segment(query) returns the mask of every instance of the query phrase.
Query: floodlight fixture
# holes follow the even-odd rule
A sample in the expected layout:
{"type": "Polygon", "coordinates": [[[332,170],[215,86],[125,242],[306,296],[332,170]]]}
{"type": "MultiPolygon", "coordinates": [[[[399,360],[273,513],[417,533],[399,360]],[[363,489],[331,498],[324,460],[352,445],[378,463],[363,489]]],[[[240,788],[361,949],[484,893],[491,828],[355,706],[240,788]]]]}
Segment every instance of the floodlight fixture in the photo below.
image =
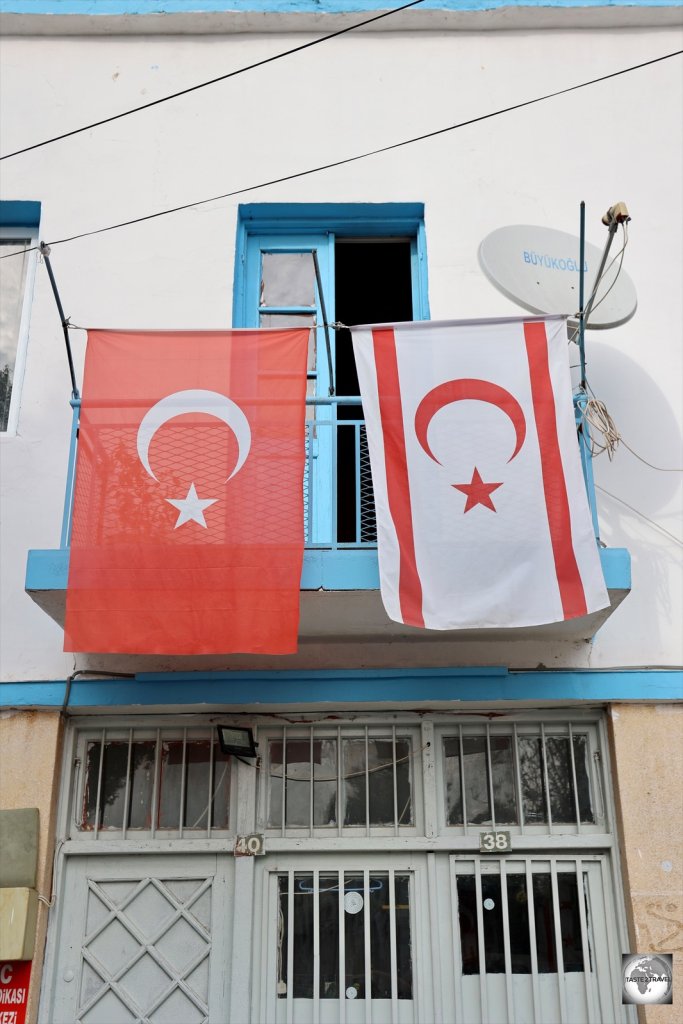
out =
{"type": "Polygon", "coordinates": [[[251,728],[244,728],[227,725],[218,725],[217,729],[220,749],[225,754],[229,754],[251,758],[257,758],[256,746],[251,728]]]}

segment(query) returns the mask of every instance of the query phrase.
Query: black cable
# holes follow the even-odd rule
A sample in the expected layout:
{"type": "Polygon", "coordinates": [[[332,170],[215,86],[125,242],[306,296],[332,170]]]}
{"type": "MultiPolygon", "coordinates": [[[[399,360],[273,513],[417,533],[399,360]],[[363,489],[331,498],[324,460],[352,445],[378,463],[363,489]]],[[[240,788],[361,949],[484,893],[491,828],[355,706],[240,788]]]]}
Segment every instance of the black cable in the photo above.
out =
{"type": "MultiPolygon", "coordinates": [[[[295,173],[249,186],[216,196],[196,201],[71,236],[47,243],[49,246],[61,244],[140,223],[270,186],[286,182],[326,170],[345,165],[422,141],[523,108],[605,81],[683,54],[683,50],[678,50],[661,56],[657,58],[528,100],[492,112],[396,143],[295,173]]],[[[37,249],[38,245],[3,256],[0,259],[10,258],[37,249]]]]}
{"type": "Polygon", "coordinates": [[[47,139],[1,156],[0,160],[5,160],[92,129],[207,87],[317,45],[398,13],[424,2],[424,0],[411,0],[401,6],[377,15],[298,46],[212,79],[201,82],[187,88],[100,120],[47,139]]]}

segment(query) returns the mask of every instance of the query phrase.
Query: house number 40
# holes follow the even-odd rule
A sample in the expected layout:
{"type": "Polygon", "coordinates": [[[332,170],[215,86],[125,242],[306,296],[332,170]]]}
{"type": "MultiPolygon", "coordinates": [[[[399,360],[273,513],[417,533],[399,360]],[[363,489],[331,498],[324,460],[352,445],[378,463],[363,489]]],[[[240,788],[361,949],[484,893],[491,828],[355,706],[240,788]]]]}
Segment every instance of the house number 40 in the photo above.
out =
{"type": "Polygon", "coordinates": [[[488,831],[479,833],[480,844],[479,845],[480,852],[493,853],[507,852],[511,850],[511,837],[509,831],[488,831]]]}
{"type": "Polygon", "coordinates": [[[264,844],[264,838],[262,834],[238,835],[235,841],[234,852],[235,856],[254,856],[263,855],[265,851],[264,844]]]}

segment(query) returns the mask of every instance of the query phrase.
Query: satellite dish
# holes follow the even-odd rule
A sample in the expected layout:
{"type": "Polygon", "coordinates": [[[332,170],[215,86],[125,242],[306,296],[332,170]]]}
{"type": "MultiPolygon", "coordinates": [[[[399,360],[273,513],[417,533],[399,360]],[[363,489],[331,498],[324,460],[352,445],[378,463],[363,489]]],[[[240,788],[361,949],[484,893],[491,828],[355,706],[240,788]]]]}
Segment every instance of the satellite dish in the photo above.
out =
{"type": "MultiPolygon", "coordinates": [[[[479,261],[486,276],[502,293],[525,309],[537,314],[564,314],[575,319],[579,308],[579,261],[580,243],[578,237],[550,228],[527,225],[513,225],[496,229],[482,241],[479,250],[479,261]]],[[[619,273],[620,256],[613,263],[610,255],[587,326],[589,328],[604,329],[618,326],[628,321],[635,313],[637,302],[635,286],[622,267],[619,273]]],[[[586,242],[585,253],[584,305],[589,301],[602,256],[602,250],[586,242]]]]}

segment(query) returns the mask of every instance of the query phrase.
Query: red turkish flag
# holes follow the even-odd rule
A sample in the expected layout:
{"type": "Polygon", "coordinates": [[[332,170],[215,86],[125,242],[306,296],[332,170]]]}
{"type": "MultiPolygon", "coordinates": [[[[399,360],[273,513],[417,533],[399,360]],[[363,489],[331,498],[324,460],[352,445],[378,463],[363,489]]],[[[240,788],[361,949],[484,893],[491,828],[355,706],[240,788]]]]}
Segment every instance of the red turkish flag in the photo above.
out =
{"type": "Polygon", "coordinates": [[[287,654],[296,652],[303,545],[303,494],[306,370],[308,328],[276,331],[172,332],[89,331],[81,411],[65,626],[65,651],[180,654],[249,653],[287,654]]]}

